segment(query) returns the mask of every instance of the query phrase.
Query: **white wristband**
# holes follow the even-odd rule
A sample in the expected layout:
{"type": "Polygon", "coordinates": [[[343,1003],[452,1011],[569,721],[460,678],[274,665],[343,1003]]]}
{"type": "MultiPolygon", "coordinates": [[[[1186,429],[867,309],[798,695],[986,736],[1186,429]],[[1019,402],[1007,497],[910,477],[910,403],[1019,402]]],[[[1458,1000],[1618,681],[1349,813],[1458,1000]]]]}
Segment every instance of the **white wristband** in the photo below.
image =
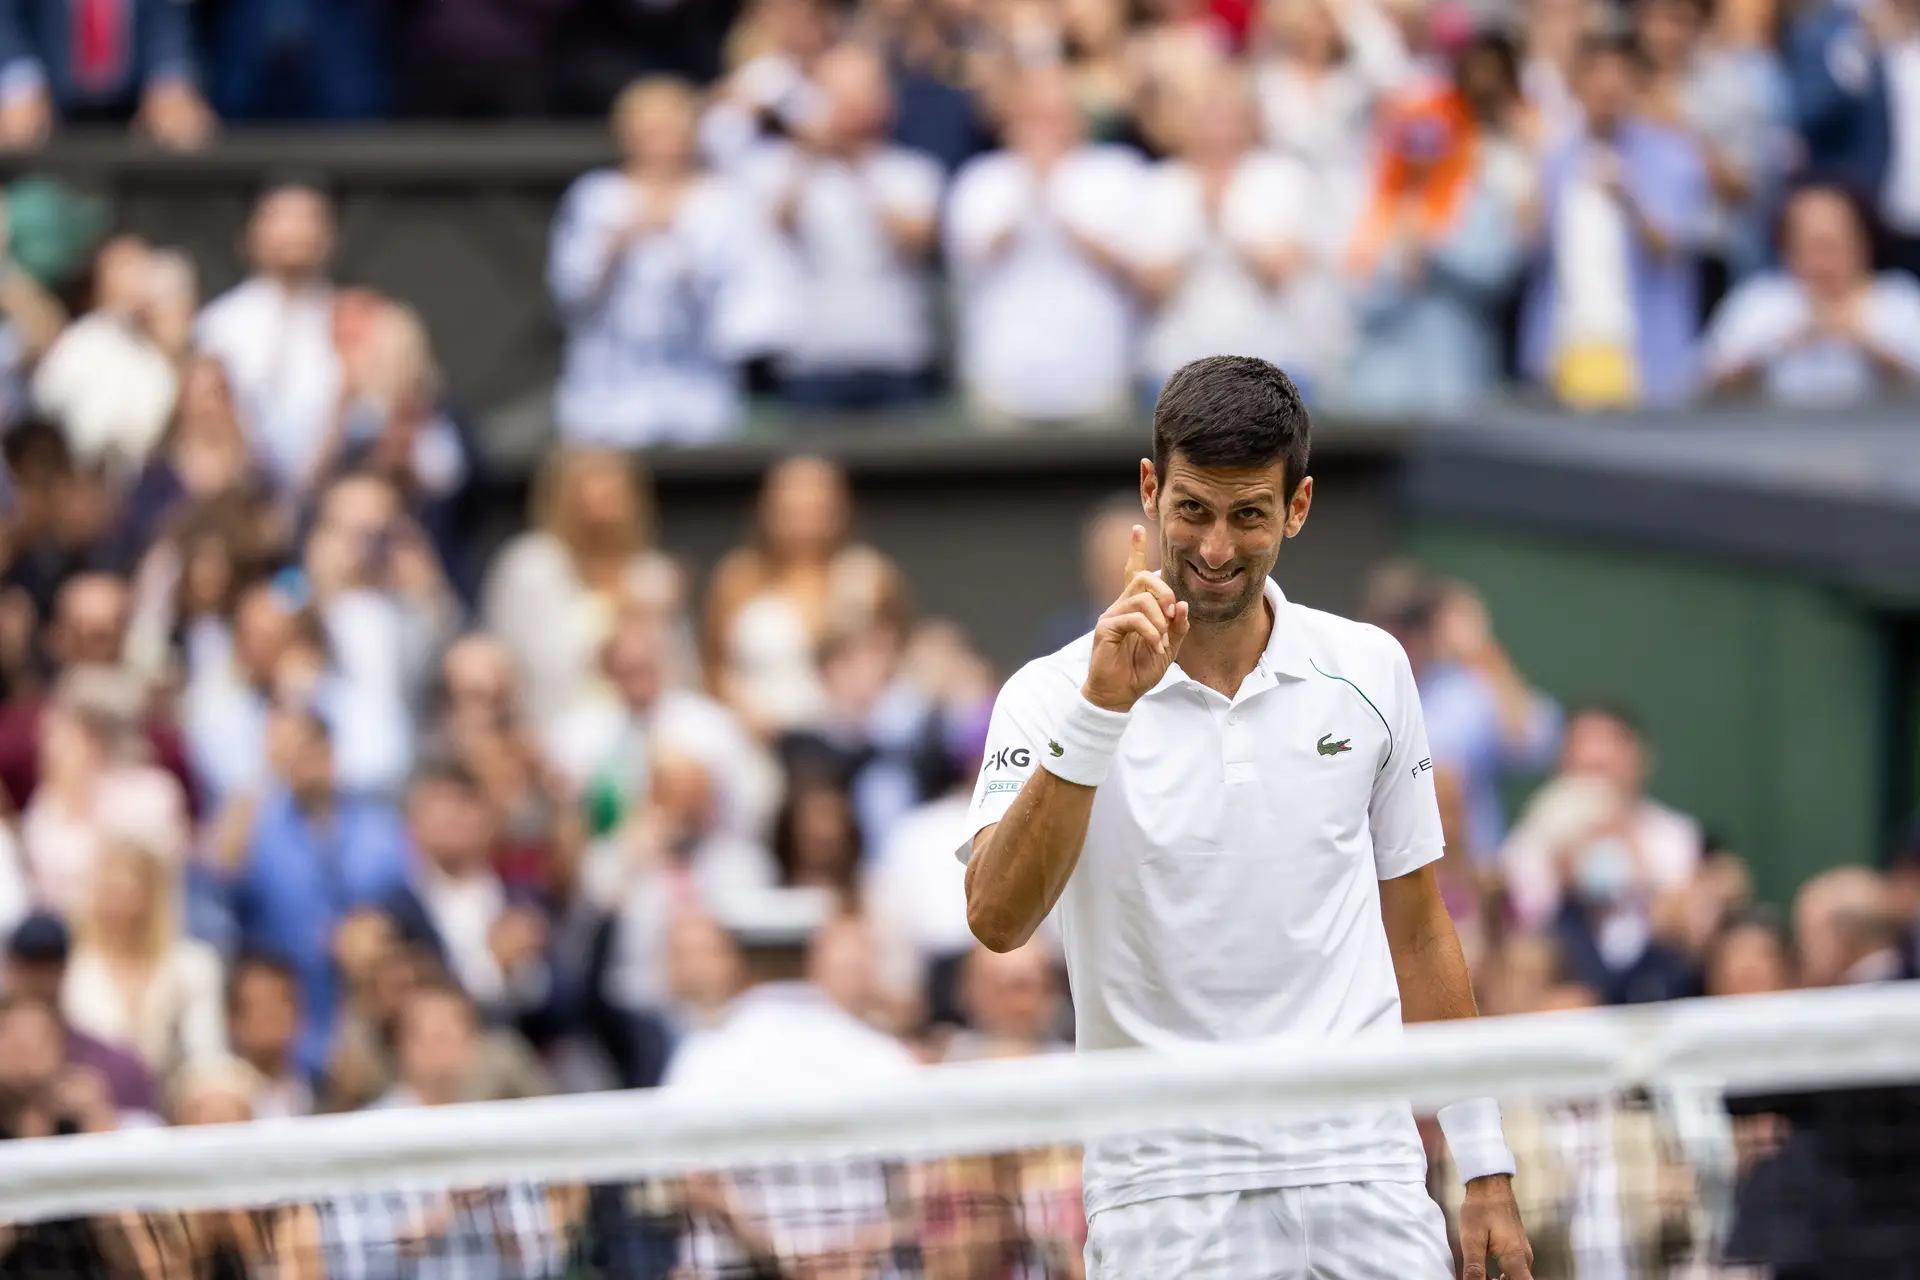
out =
{"type": "Polygon", "coordinates": [[[1438,1109],[1437,1120],[1447,1140],[1455,1166],[1463,1183],[1485,1176],[1514,1174],[1516,1170],[1514,1158],[1505,1141],[1498,1103],[1494,1098],[1477,1098],[1463,1101],[1438,1109]]]}
{"type": "Polygon", "coordinates": [[[1095,706],[1082,695],[1076,698],[1054,728],[1052,738],[1039,749],[1039,764],[1062,781],[1096,788],[1105,780],[1121,737],[1130,719],[1130,712],[1116,712],[1095,706]]]}

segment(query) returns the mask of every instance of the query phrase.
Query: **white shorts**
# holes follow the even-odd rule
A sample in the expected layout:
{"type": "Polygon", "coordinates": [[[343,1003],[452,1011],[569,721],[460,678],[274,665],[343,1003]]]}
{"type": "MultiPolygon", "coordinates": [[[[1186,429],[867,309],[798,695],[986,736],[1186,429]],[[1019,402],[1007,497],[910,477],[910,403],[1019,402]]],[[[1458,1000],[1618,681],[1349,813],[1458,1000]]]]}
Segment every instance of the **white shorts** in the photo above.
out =
{"type": "Polygon", "coordinates": [[[1452,1280],[1455,1271],[1443,1213],[1422,1184],[1410,1182],[1361,1182],[1151,1199],[1095,1213],[1088,1225],[1087,1280],[1380,1280],[1452,1280]]]}

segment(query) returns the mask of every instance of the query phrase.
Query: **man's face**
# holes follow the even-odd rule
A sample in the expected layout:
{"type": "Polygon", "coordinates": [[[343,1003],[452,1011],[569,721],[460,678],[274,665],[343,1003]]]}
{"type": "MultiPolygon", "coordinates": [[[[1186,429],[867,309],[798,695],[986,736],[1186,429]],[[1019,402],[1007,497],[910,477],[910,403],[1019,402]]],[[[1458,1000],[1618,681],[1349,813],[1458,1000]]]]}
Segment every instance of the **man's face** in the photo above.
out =
{"type": "Polygon", "coordinates": [[[28,959],[9,957],[5,964],[5,984],[8,991],[45,1003],[50,1007],[57,1007],[66,969],[65,961],[55,959],[28,959]]]}
{"type": "Polygon", "coordinates": [[[235,985],[230,1031],[234,1047],[240,1055],[255,1063],[273,1063],[282,1060],[292,1044],[298,1027],[297,1005],[293,988],[284,975],[265,968],[253,968],[242,973],[235,985]]]}
{"type": "Polygon", "coordinates": [[[1789,205],[1785,221],[1784,254],[1791,272],[1815,295],[1824,299],[1841,296],[1860,282],[1868,270],[1868,257],[1852,206],[1836,191],[1815,189],[1799,193],[1789,205]]]}
{"type": "Polygon", "coordinates": [[[482,797],[453,782],[438,778],[417,784],[408,805],[409,823],[416,846],[441,869],[456,875],[485,864],[493,839],[491,814],[482,797]]]}
{"type": "Polygon", "coordinates": [[[63,663],[117,665],[121,659],[127,620],[128,605],[126,588],[119,579],[106,574],[87,574],[72,581],[62,591],[56,604],[56,626],[57,656],[63,663]]]}
{"type": "Polygon", "coordinates": [[[399,1073],[404,1082],[421,1093],[436,1098],[454,1095],[471,1073],[476,1047],[476,1029],[471,1011],[457,999],[442,992],[423,991],[413,994],[404,1013],[398,1044],[399,1073]]]}
{"type": "Polygon", "coordinates": [[[1607,714],[1589,712],[1577,717],[1566,729],[1562,757],[1562,773],[1569,776],[1598,777],[1612,784],[1628,796],[1637,798],[1644,783],[1645,759],[1639,739],[1631,728],[1607,714]]]}
{"type": "Polygon", "coordinates": [[[290,186],[266,194],[255,212],[249,235],[252,260],[257,270],[266,275],[285,278],[304,279],[318,275],[324,268],[332,252],[332,219],[328,202],[316,191],[290,186]]]}
{"type": "Polygon", "coordinates": [[[1579,75],[1579,97],[1591,127],[1597,131],[1609,131],[1631,111],[1637,87],[1637,75],[1631,59],[1619,50],[1597,50],[1588,55],[1579,75]]]}
{"type": "Polygon", "coordinates": [[[65,1056],[64,1036],[50,1005],[27,1003],[17,1006],[0,1018],[0,1091],[17,1098],[35,1096],[50,1087],[61,1068],[65,1056]]]}
{"type": "Polygon", "coordinates": [[[1177,452],[1168,461],[1164,478],[1156,477],[1150,462],[1142,465],[1142,498],[1160,523],[1162,575],[1178,600],[1187,602],[1193,623],[1216,626],[1242,617],[1261,600],[1265,582],[1277,559],[1281,543],[1304,522],[1311,495],[1311,480],[1303,478],[1290,503],[1284,498],[1285,464],[1243,469],[1198,468],[1177,452]]]}

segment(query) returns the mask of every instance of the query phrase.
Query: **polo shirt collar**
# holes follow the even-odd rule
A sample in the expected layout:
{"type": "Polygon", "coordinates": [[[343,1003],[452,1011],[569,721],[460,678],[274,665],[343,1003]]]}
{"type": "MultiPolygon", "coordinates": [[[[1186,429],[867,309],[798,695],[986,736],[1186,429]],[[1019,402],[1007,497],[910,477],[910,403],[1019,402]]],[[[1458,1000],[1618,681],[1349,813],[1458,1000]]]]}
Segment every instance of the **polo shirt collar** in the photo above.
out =
{"type": "MultiPolygon", "coordinates": [[[[1264,584],[1263,596],[1271,608],[1273,616],[1271,632],[1258,664],[1274,678],[1305,679],[1311,674],[1312,667],[1298,620],[1292,612],[1292,607],[1277,583],[1270,576],[1264,584]]],[[[1177,663],[1172,664],[1148,696],[1188,683],[1190,679],[1177,663]]]]}

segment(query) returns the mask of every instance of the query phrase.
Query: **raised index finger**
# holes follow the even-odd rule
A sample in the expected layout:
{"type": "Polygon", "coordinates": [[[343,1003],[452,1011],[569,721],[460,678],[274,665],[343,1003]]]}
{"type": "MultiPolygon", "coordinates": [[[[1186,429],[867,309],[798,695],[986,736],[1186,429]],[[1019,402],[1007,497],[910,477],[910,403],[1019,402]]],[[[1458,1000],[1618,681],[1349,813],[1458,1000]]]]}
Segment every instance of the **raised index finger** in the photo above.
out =
{"type": "Polygon", "coordinates": [[[1146,531],[1143,526],[1137,524],[1132,527],[1130,550],[1125,569],[1125,581],[1130,584],[1135,576],[1144,571],[1147,566],[1147,544],[1146,531]]]}

